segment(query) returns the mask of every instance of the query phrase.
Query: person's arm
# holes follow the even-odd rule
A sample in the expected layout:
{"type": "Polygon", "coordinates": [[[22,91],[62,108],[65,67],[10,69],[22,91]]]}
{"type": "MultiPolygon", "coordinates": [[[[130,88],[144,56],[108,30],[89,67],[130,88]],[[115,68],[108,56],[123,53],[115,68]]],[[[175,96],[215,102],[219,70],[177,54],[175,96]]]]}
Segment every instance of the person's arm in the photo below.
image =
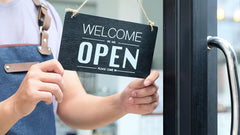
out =
{"type": "Polygon", "coordinates": [[[6,133],[7,133],[7,132],[17,121],[21,119],[21,116],[17,115],[14,110],[14,106],[12,101],[14,101],[10,98],[4,101],[0,102],[0,135],[2,135],[6,133]]]}
{"type": "Polygon", "coordinates": [[[55,96],[58,102],[61,102],[63,97],[61,90],[62,88],[63,90],[63,81],[62,83],[63,77],[62,78],[63,74],[64,71],[61,65],[55,60],[51,60],[39,64],[33,65],[29,70],[17,91],[17,92],[7,99],[1,102],[0,103],[0,135],[6,134],[11,127],[19,120],[25,116],[29,115],[35,108],[38,102],[43,101],[45,101],[47,105],[48,104],[52,103],[53,99],[53,95],[55,96]]]}
{"type": "Polygon", "coordinates": [[[138,79],[130,83],[123,92],[111,96],[105,97],[100,97],[87,94],[78,78],[76,72],[70,71],[65,71],[63,76],[65,89],[63,91],[63,101],[58,106],[58,114],[61,120],[62,120],[68,125],[73,128],[90,129],[95,129],[111,123],[115,121],[123,116],[128,113],[146,114],[151,112],[157,107],[158,103],[158,96],[157,91],[158,87],[154,83],[159,76],[158,72],[154,71],[151,73],[147,79],[138,79]]]}

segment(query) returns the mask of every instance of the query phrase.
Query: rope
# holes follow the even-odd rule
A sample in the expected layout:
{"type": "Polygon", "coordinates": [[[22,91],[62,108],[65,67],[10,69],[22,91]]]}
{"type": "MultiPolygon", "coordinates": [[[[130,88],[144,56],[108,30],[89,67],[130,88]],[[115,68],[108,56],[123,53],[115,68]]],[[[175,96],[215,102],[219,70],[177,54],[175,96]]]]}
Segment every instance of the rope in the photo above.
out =
{"type": "Polygon", "coordinates": [[[151,29],[152,32],[153,30],[154,22],[151,21],[147,15],[140,1],[138,0],[137,1],[139,5],[147,20],[149,25],[150,25],[151,29]]]}
{"type": "Polygon", "coordinates": [[[71,17],[72,19],[80,10],[88,1],[89,0],[85,0],[80,6],[77,10],[69,9],[66,10],[70,11],[74,12],[73,13],[71,17]]]}
{"type": "MultiPolygon", "coordinates": [[[[144,15],[147,20],[149,25],[150,25],[151,29],[152,32],[153,30],[154,22],[151,21],[147,15],[144,9],[142,4],[141,4],[140,0],[137,0],[138,3],[141,9],[144,14],[144,15]]],[[[71,18],[73,18],[80,10],[88,1],[89,0],[85,0],[80,6],[77,10],[70,9],[66,9],[66,11],[70,11],[74,13],[72,15],[71,18]]]]}

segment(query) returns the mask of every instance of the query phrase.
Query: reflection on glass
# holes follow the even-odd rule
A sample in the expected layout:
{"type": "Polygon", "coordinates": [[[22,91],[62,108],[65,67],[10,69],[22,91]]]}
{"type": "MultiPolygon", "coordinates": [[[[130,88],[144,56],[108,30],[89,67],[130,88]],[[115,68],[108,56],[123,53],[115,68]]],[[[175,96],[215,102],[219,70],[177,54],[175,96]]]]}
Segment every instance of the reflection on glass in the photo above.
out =
{"type": "Polygon", "coordinates": [[[217,20],[223,20],[225,15],[224,10],[223,8],[218,8],[217,11],[217,20]]]}
{"type": "MultiPolygon", "coordinates": [[[[162,95],[162,72],[161,76],[157,83],[160,87],[159,91],[160,99],[160,104],[155,113],[156,115],[148,115],[144,116],[131,114],[127,115],[118,121],[111,124],[105,127],[99,129],[91,130],[73,130],[68,127],[57,118],[56,119],[57,135],[65,135],[69,134],[74,135],[135,135],[163,135],[163,118],[162,114],[163,110],[162,95]]],[[[89,0],[88,3],[79,11],[82,13],[117,19],[147,24],[146,18],[144,16],[137,2],[133,0],[134,1],[124,0],[103,0],[99,1],[95,0],[89,0]]],[[[83,85],[88,93],[101,96],[108,96],[123,90],[129,82],[133,80],[134,78],[112,76],[78,72],[78,74],[83,85]]],[[[162,68],[162,46],[163,36],[162,31],[163,19],[163,13],[162,0],[151,0],[151,2],[147,1],[141,1],[149,17],[155,24],[158,28],[158,35],[154,55],[152,67],[160,72],[162,68]]],[[[67,8],[77,9],[83,1],[71,0],[49,0],[51,2],[58,12],[63,21],[66,7],[67,8]]]]}
{"type": "Polygon", "coordinates": [[[234,11],[234,13],[233,18],[235,22],[240,22],[240,9],[238,9],[234,11]]]}
{"type": "MultiPolygon", "coordinates": [[[[239,25],[240,17],[240,1],[238,0],[233,0],[229,1],[225,0],[218,0],[218,12],[217,10],[218,16],[217,14],[218,22],[218,36],[225,39],[226,40],[232,44],[238,56],[238,60],[239,60],[240,52],[240,37],[239,39],[240,31],[240,23],[239,25]]],[[[231,113],[230,114],[231,108],[231,101],[230,97],[228,79],[226,65],[225,59],[222,53],[218,53],[218,79],[219,77],[218,84],[218,112],[219,110],[218,117],[218,134],[221,135],[225,135],[230,133],[231,113]]]]}

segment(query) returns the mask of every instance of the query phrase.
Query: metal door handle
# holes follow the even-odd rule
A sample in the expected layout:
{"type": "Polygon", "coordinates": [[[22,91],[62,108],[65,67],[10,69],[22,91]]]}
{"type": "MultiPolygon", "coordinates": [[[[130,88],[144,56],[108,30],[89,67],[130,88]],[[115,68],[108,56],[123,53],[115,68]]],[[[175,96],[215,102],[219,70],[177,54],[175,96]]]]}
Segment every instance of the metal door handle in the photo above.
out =
{"type": "Polygon", "coordinates": [[[230,86],[231,100],[232,121],[231,122],[231,134],[229,135],[239,135],[239,89],[240,91],[239,86],[238,70],[237,65],[238,67],[237,57],[235,52],[230,43],[225,40],[218,37],[208,37],[207,41],[208,45],[208,49],[215,48],[213,47],[218,48],[224,53],[226,59],[228,72],[229,82],[230,86]]]}

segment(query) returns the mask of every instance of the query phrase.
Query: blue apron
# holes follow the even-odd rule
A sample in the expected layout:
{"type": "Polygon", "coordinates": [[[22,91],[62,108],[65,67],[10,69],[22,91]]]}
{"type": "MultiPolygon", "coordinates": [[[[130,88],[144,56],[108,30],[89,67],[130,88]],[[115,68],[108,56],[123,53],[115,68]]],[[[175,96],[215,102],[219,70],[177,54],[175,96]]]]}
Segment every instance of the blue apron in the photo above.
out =
{"type": "MultiPolygon", "coordinates": [[[[8,98],[15,93],[18,89],[22,81],[26,74],[26,72],[10,73],[6,73],[4,69],[4,64],[14,63],[37,62],[42,62],[53,58],[53,56],[51,55],[41,55],[38,50],[36,45],[21,45],[7,46],[1,47],[1,44],[0,47],[0,102],[8,98]]],[[[46,103],[42,101],[37,104],[37,105],[34,111],[29,115],[25,117],[20,120],[8,131],[7,135],[54,135],[56,134],[55,123],[55,119],[53,110],[53,106],[52,104],[48,105],[44,104],[46,103]]]]}

